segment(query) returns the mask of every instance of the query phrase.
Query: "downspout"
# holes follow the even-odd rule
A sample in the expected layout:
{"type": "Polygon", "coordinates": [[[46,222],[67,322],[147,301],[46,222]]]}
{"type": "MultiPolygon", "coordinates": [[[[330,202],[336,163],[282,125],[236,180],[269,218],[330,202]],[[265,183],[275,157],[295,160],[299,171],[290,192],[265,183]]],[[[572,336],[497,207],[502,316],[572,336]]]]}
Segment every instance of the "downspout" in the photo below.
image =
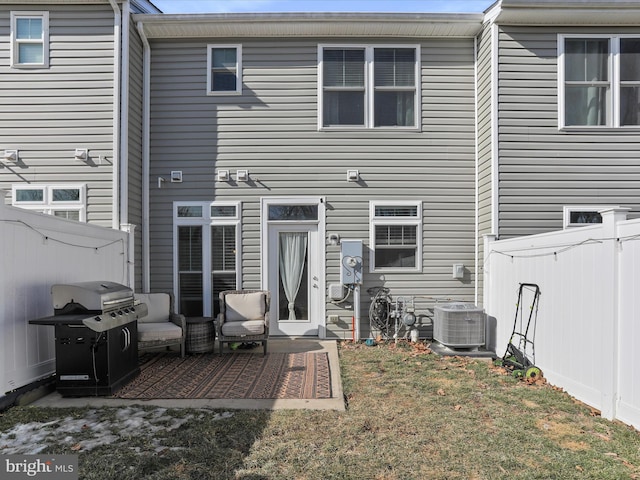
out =
{"type": "Polygon", "coordinates": [[[490,74],[491,90],[491,192],[491,234],[499,237],[499,134],[499,123],[498,119],[499,113],[498,103],[499,99],[499,80],[498,76],[499,66],[499,33],[498,26],[494,23],[491,27],[491,70],[490,74]]]}
{"type": "Polygon", "coordinates": [[[113,114],[114,124],[113,129],[112,162],[112,228],[116,230],[120,228],[119,205],[119,200],[120,190],[119,186],[120,174],[120,119],[120,64],[121,36],[122,22],[121,13],[116,0],[108,0],[114,12],[114,61],[113,114]]]}
{"type": "Polygon", "coordinates": [[[128,216],[128,197],[129,193],[128,182],[128,175],[129,169],[128,165],[129,115],[129,63],[129,44],[130,40],[129,29],[130,7],[129,0],[124,0],[122,7],[122,13],[123,23],[122,27],[121,62],[121,76],[120,107],[121,111],[120,136],[120,168],[119,172],[120,188],[120,224],[125,225],[129,223],[128,216]]]}
{"type": "Polygon", "coordinates": [[[142,117],[142,224],[142,238],[143,242],[142,251],[142,283],[144,292],[150,292],[150,239],[149,228],[150,222],[149,218],[150,212],[149,192],[150,154],[150,83],[151,49],[147,38],[145,34],[142,22],[137,22],[137,30],[143,45],[143,94],[142,117]]]}
{"type": "Polygon", "coordinates": [[[478,114],[479,108],[478,101],[479,89],[478,74],[478,39],[476,35],[474,38],[474,76],[475,90],[474,94],[475,126],[475,143],[474,147],[475,151],[475,223],[474,228],[475,232],[474,249],[474,270],[475,274],[474,287],[474,304],[479,305],[478,301],[479,287],[478,283],[479,273],[479,137],[478,114]]]}

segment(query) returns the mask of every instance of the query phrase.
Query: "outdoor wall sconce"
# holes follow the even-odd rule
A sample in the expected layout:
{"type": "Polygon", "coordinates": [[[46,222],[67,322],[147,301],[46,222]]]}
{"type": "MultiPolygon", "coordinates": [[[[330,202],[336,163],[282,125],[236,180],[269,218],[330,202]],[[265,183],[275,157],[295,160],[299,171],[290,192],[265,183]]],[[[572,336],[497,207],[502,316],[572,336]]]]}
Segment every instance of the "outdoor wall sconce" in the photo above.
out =
{"type": "Polygon", "coordinates": [[[18,150],[4,150],[4,160],[6,161],[15,163],[18,162],[18,150]]]}
{"type": "Polygon", "coordinates": [[[358,170],[347,170],[347,181],[350,182],[356,182],[360,179],[359,172],[358,170]]]}
{"type": "Polygon", "coordinates": [[[230,178],[229,170],[218,170],[217,173],[217,181],[222,182],[228,182],[230,178]]]}
{"type": "Polygon", "coordinates": [[[237,181],[240,182],[247,182],[249,179],[249,174],[248,170],[244,169],[245,170],[237,170],[236,175],[237,181]]]}
{"type": "Polygon", "coordinates": [[[74,157],[76,160],[85,161],[88,159],[88,149],[76,148],[74,153],[74,157]]]}

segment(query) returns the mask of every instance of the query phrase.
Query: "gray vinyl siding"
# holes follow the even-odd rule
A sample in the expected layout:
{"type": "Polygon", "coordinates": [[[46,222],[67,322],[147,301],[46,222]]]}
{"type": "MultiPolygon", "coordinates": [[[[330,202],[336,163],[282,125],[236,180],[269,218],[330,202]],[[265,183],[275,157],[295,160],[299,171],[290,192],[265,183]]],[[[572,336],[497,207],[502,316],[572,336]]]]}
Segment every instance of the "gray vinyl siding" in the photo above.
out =
{"type": "Polygon", "coordinates": [[[635,33],[640,35],[640,29],[567,28],[515,27],[502,27],[500,34],[500,50],[499,137],[500,159],[499,182],[500,186],[499,233],[502,238],[538,233],[562,228],[562,205],[620,205],[633,208],[629,217],[637,217],[640,212],[640,200],[638,196],[640,136],[638,130],[632,131],[598,129],[587,131],[558,131],[557,33],[585,33],[635,33]]]}
{"type": "MultiPolygon", "coordinates": [[[[180,201],[242,200],[242,287],[260,287],[260,198],[268,196],[326,196],[326,231],[347,238],[360,238],[369,246],[369,200],[421,200],[424,206],[422,273],[388,273],[383,276],[393,295],[422,295],[430,305],[438,296],[473,301],[475,174],[475,96],[473,39],[397,40],[397,44],[421,44],[422,92],[422,131],[377,130],[317,131],[317,47],[319,43],[368,44],[383,43],[372,39],[288,39],[231,39],[192,41],[152,41],[151,132],[151,278],[153,290],[173,290],[173,266],[172,202],[180,201]],[[206,43],[243,44],[243,95],[239,96],[206,96],[206,43]],[[252,182],[246,183],[215,183],[215,170],[228,168],[235,178],[235,169],[249,169],[252,182]],[[165,184],[161,190],[154,185],[158,176],[167,176],[171,170],[183,170],[183,184],[165,184]],[[452,263],[464,263],[468,270],[465,281],[452,280],[452,263]],[[362,183],[346,182],[346,169],[359,169],[362,183]]],[[[368,335],[368,287],[382,284],[381,273],[369,274],[369,255],[365,252],[365,276],[362,299],[362,335],[368,335]]],[[[327,313],[341,315],[338,325],[327,325],[331,336],[350,338],[352,311],[327,304],[327,313]]],[[[339,282],[339,247],[326,246],[326,285],[339,282]]]]}
{"type": "Polygon", "coordinates": [[[492,139],[492,89],[493,85],[492,70],[492,23],[486,23],[477,40],[477,117],[478,139],[477,143],[478,167],[478,219],[478,256],[479,260],[478,285],[478,300],[482,299],[482,286],[484,258],[484,246],[483,235],[492,233],[492,160],[493,156],[492,139]]]}
{"type": "Polygon", "coordinates": [[[142,121],[143,87],[143,48],[134,23],[129,21],[129,88],[128,111],[128,222],[135,225],[135,281],[136,291],[142,291],[142,238],[143,234],[142,191],[142,121]]]}
{"type": "Polygon", "coordinates": [[[0,149],[19,149],[20,163],[0,168],[0,189],[11,189],[11,185],[33,183],[87,183],[87,221],[111,227],[112,217],[113,80],[114,36],[113,11],[109,5],[4,5],[0,6],[0,149]],[[49,11],[50,67],[46,69],[23,69],[10,67],[10,11],[49,11]],[[90,162],[79,162],[72,157],[76,148],[89,148],[90,162]]]}

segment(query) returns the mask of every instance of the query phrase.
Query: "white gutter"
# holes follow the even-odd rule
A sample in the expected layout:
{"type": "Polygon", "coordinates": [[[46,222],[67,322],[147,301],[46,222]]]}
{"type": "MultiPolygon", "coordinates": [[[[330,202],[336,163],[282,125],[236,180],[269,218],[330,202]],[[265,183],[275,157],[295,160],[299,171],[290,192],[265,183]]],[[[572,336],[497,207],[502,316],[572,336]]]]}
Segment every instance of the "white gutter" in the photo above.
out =
{"type": "Polygon", "coordinates": [[[119,203],[120,189],[119,190],[120,172],[120,119],[120,58],[122,21],[121,12],[117,4],[116,0],[108,0],[114,12],[114,75],[113,98],[113,112],[114,124],[113,129],[112,162],[112,229],[120,229],[119,203]]]}
{"type": "Polygon", "coordinates": [[[149,195],[150,187],[149,183],[150,163],[150,82],[151,51],[150,45],[144,32],[144,28],[142,22],[137,22],[137,29],[143,44],[143,94],[142,117],[142,224],[142,284],[144,292],[150,292],[150,255],[149,214],[150,210],[149,203],[149,195]]]}
{"type": "Polygon", "coordinates": [[[128,224],[128,148],[129,132],[128,128],[129,118],[129,54],[129,29],[130,7],[129,0],[125,0],[122,6],[122,10],[123,26],[122,24],[121,63],[120,118],[120,165],[119,169],[120,191],[120,225],[128,224]]]}

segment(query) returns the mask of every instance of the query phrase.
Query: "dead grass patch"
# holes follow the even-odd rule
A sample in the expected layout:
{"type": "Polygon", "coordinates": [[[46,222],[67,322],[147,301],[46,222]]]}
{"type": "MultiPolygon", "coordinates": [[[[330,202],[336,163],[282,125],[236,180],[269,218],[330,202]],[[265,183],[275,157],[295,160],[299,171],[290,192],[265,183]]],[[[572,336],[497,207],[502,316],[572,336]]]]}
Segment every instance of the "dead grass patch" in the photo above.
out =
{"type": "MultiPolygon", "coordinates": [[[[549,386],[528,385],[494,369],[486,362],[432,355],[425,344],[415,347],[409,344],[368,346],[343,342],[340,349],[343,385],[348,402],[347,412],[319,411],[261,411],[169,410],[162,415],[181,421],[179,429],[154,431],[153,437],[143,435],[145,429],[118,436],[107,446],[80,452],[80,477],[87,480],[105,480],[129,478],[188,480],[193,479],[250,480],[331,479],[350,480],[373,479],[396,480],[485,480],[574,479],[615,480],[640,478],[640,435],[627,426],[590,415],[590,409],[574,402],[568,395],[549,386]]],[[[0,415],[0,433],[35,420],[44,423],[69,416],[81,420],[89,414],[88,409],[61,410],[18,407],[0,415]]],[[[70,433],[64,443],[52,437],[45,441],[46,453],[73,453],[70,448],[91,433],[86,430],[78,434],[70,433]]],[[[117,409],[100,409],[95,422],[117,419],[117,409]]],[[[0,451],[16,440],[6,437],[0,443],[0,451]]]]}

